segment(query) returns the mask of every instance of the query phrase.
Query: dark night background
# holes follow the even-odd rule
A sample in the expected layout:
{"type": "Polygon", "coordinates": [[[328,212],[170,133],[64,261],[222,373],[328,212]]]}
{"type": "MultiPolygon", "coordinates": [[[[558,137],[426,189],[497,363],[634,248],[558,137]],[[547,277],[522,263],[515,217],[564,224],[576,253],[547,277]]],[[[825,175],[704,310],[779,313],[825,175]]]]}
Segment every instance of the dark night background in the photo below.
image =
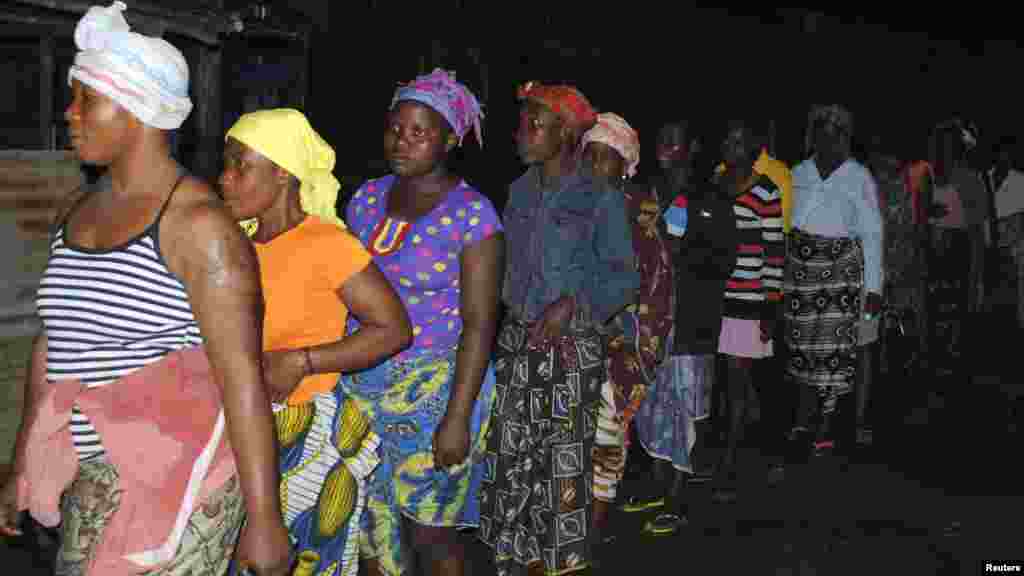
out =
{"type": "MultiPolygon", "coordinates": [[[[346,192],[386,172],[382,149],[384,115],[397,83],[438,66],[453,70],[485,103],[484,150],[470,137],[455,158],[456,169],[502,208],[508,184],[522,172],[511,137],[518,120],[515,87],[528,80],[575,83],[600,110],[619,113],[641,132],[640,179],[653,170],[653,139],[660,123],[688,118],[707,152],[700,160],[710,170],[726,119],[749,116],[775,122],[774,155],[791,165],[801,160],[807,110],[813,104],[845,103],[853,112],[860,156],[872,150],[908,160],[925,158],[930,128],[955,115],[977,122],[984,140],[1014,139],[1024,126],[1016,82],[1023,53],[1018,47],[1019,22],[1009,10],[987,9],[968,15],[969,6],[916,8],[865,3],[859,15],[848,9],[697,9],[659,3],[645,11],[618,4],[581,3],[583,15],[552,16],[536,3],[507,4],[510,10],[449,11],[465,2],[437,6],[428,19],[402,13],[402,2],[164,0],[150,3],[172,12],[269,8],[268,34],[228,38],[212,49],[170,32],[165,37],[184,51],[195,79],[213,51],[220,63],[218,111],[193,115],[180,133],[181,158],[209,178],[219,172],[221,135],[241,112],[268,105],[301,107],[338,154],[336,171],[346,192]],[[269,37],[307,28],[308,47],[298,40],[269,37]],[[206,129],[205,145],[195,135],[206,129]]],[[[695,507],[693,525],[682,537],[643,542],[643,559],[730,574],[969,574],[984,560],[1022,560],[1019,529],[1024,507],[1014,463],[1020,452],[1019,416],[1024,397],[1017,364],[1019,337],[1005,338],[989,329],[968,383],[897,374],[875,387],[885,412],[877,418],[875,451],[854,466],[819,467],[793,473],[780,488],[766,486],[753,448],[749,498],[736,507],[695,507]]],[[[69,33],[80,14],[40,7],[47,2],[0,2],[0,149],[64,148],[67,140],[62,114],[67,103],[66,72],[75,51],[69,33]],[[4,14],[44,14],[51,24],[30,27],[4,14]],[[39,69],[47,49],[53,54],[50,80],[39,69]]],[[[623,536],[622,562],[635,562],[635,535],[623,536]]],[[[19,557],[0,539],[0,562],[19,557]]]]}
{"type": "MultiPolygon", "coordinates": [[[[621,36],[566,34],[570,40],[531,39],[510,31],[480,47],[487,70],[485,153],[469,138],[462,153],[461,172],[502,203],[506,184],[523,170],[516,160],[511,135],[517,121],[515,87],[528,79],[574,82],[599,109],[619,113],[640,131],[644,145],[640,167],[640,178],[653,167],[650,154],[658,125],[672,117],[688,118],[706,141],[705,150],[717,150],[718,134],[726,117],[751,115],[776,121],[776,155],[790,164],[800,161],[807,110],[812,103],[845,103],[855,112],[858,144],[908,159],[924,157],[929,128],[957,113],[977,122],[986,137],[1016,134],[1022,126],[1010,73],[1017,67],[1020,54],[1015,40],[979,39],[999,36],[990,13],[987,20],[881,12],[876,8],[869,17],[838,13],[814,15],[802,10],[785,9],[763,14],[700,9],[674,11],[671,27],[625,26],[621,36]]],[[[315,124],[339,150],[338,173],[359,177],[381,174],[380,122],[396,82],[413,77],[419,54],[432,54],[436,63],[453,70],[484,99],[479,70],[454,41],[384,42],[367,47],[363,37],[326,32],[315,36],[313,54],[313,89],[308,111],[315,124]]],[[[342,31],[349,15],[334,9],[326,20],[342,31]]],[[[555,21],[549,31],[572,30],[555,21]]]]}
{"type": "MultiPolygon", "coordinates": [[[[459,170],[502,206],[505,186],[523,170],[516,159],[511,135],[517,121],[515,88],[526,80],[574,82],[600,110],[618,112],[640,131],[643,142],[640,179],[653,167],[650,154],[658,125],[671,118],[689,118],[705,144],[705,162],[713,162],[721,127],[729,116],[753,116],[775,121],[775,155],[791,164],[800,160],[806,112],[812,103],[844,103],[854,111],[859,146],[909,159],[924,157],[929,128],[957,113],[978,123],[985,138],[1016,134],[1022,128],[1013,78],[1021,55],[1007,17],[990,12],[976,16],[873,9],[861,16],[835,9],[823,14],[800,9],[675,9],[659,27],[639,19],[620,22],[614,35],[585,33],[606,24],[603,20],[536,15],[537,25],[481,34],[486,14],[476,10],[437,29],[442,40],[421,39],[405,21],[394,21],[395,1],[330,3],[322,0],[264,2],[270,10],[266,25],[288,30],[303,18],[312,24],[308,54],[281,40],[229,39],[223,46],[222,102],[225,130],[241,111],[268,103],[303,107],[315,127],[338,149],[337,171],[347,190],[385,171],[381,148],[383,116],[396,84],[439,65],[456,71],[485,104],[484,152],[471,137],[456,158],[459,170]],[[253,100],[253,82],[285,84],[274,100],[253,100]],[[308,85],[308,96],[301,105],[299,96],[308,85]]],[[[34,49],[30,29],[8,27],[0,29],[0,65],[20,90],[0,92],[0,148],[38,148],[33,107],[34,69],[18,58],[34,49]]],[[[55,145],[63,142],[64,77],[74,50],[69,38],[58,38],[54,102],[55,145]]],[[[159,6],[190,8],[218,5],[228,12],[257,4],[244,1],[165,0],[159,6]]],[[[186,54],[194,68],[200,58],[193,42],[168,35],[186,54]]],[[[190,125],[184,127],[183,144],[189,150],[190,125]]],[[[215,173],[218,157],[207,171],[215,173]]]]}

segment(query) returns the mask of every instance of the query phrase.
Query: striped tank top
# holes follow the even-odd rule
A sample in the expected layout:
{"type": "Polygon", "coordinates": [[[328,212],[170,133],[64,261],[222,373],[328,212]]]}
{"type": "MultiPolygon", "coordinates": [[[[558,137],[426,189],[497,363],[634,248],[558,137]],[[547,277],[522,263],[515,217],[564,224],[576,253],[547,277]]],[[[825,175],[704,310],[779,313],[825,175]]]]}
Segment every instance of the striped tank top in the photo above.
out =
{"type": "MultiPolygon", "coordinates": [[[[49,259],[37,293],[36,305],[47,339],[46,374],[50,382],[76,378],[88,387],[103,386],[161,359],[169,353],[203,343],[184,285],[167,267],[160,253],[158,232],[161,219],[181,178],[154,220],[141,234],[111,249],[93,249],[76,246],[67,241],[67,219],[58,227],[51,243],[49,259]]],[[[100,438],[86,416],[74,406],[69,430],[80,462],[104,454],[100,438]]]]}

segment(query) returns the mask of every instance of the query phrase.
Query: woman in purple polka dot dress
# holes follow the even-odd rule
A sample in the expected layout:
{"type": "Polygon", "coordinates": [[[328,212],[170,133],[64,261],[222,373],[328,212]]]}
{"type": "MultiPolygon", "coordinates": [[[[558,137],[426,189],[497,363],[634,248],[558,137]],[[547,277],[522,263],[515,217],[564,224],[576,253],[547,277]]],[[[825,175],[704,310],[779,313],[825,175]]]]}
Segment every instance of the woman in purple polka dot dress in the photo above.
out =
{"type": "Polygon", "coordinates": [[[365,183],[353,196],[346,213],[347,223],[369,249],[375,261],[399,294],[413,323],[413,345],[375,369],[342,377],[343,387],[369,416],[382,439],[381,462],[369,482],[369,502],[364,515],[361,549],[368,574],[403,574],[413,562],[402,554],[402,530],[427,574],[464,574],[464,553],[456,538],[456,527],[479,525],[478,491],[486,433],[495,384],[490,359],[496,328],[504,241],[499,217],[489,199],[446,169],[447,156],[472,126],[480,141],[480,108],[474,96],[447,72],[437,70],[400,88],[393,97],[384,146],[393,174],[365,183]]]}

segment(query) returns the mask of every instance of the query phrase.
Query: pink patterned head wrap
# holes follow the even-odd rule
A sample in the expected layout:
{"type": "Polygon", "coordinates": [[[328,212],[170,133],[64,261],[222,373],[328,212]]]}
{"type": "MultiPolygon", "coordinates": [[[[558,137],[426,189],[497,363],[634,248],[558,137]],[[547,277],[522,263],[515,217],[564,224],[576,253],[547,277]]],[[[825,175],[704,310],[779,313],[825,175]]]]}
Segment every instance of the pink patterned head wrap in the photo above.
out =
{"type": "Polygon", "coordinates": [[[596,118],[596,125],[584,134],[581,142],[580,149],[584,149],[589,142],[599,142],[607,145],[614,149],[621,155],[625,162],[627,176],[632,177],[636,174],[636,170],[640,157],[640,145],[638,133],[621,117],[613,113],[599,113],[596,118]]]}
{"type": "Polygon", "coordinates": [[[484,117],[480,104],[474,94],[463,85],[455,81],[455,73],[438,68],[427,75],[419,76],[414,80],[399,87],[394,95],[390,106],[392,110],[399,101],[414,101],[427,106],[441,114],[453,129],[461,145],[464,136],[472,126],[479,145],[483,145],[480,119],[484,117]]]}

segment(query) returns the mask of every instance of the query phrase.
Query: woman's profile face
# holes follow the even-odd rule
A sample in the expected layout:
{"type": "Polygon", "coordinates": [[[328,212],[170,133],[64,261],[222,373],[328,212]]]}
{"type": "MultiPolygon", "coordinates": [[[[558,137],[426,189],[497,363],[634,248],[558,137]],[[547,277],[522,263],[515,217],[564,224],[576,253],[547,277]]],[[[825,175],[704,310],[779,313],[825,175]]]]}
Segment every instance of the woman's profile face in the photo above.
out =
{"type": "Polygon", "coordinates": [[[584,158],[591,167],[594,175],[616,181],[622,180],[625,175],[625,165],[624,160],[617,150],[606,144],[601,142],[589,142],[584,151],[584,158]]]}
{"type": "Polygon", "coordinates": [[[233,138],[227,138],[224,154],[224,168],[219,179],[220,190],[226,206],[237,221],[260,217],[273,206],[282,190],[274,163],[246,145],[233,138]]]}
{"type": "Polygon", "coordinates": [[[135,122],[134,117],[114,100],[77,80],[73,79],[71,89],[73,98],[65,111],[65,117],[68,127],[71,145],[83,163],[97,165],[108,165],[117,157],[135,122]]]}

